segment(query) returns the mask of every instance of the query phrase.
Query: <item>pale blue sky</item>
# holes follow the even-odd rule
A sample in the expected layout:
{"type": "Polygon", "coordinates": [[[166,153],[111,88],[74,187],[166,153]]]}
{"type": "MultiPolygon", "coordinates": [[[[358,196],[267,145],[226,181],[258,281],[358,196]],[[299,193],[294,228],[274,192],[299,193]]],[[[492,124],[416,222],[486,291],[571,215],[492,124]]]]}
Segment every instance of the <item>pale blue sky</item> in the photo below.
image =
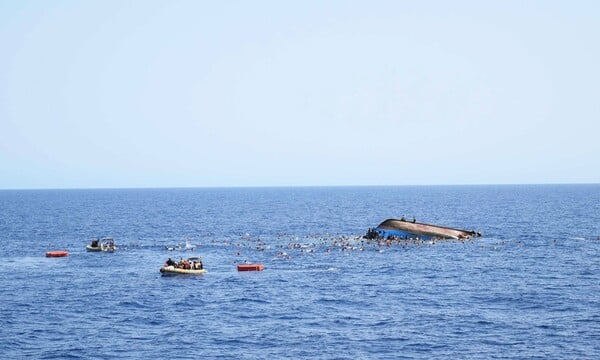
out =
{"type": "Polygon", "coordinates": [[[600,1],[79,1],[5,1],[0,1],[0,188],[162,187],[550,183],[600,183],[600,1]]]}

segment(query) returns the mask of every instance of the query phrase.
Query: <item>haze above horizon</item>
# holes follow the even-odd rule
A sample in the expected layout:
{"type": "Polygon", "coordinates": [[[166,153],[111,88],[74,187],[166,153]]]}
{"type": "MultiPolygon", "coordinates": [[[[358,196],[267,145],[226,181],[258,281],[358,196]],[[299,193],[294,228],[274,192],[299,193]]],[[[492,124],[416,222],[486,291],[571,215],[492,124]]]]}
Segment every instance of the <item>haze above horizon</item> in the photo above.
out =
{"type": "Polygon", "coordinates": [[[600,3],[589,1],[559,2],[543,1],[490,3],[470,1],[443,2],[359,1],[298,2],[102,1],[41,1],[0,2],[0,42],[4,51],[0,59],[0,189],[324,186],[600,183],[600,46],[600,3]]]}

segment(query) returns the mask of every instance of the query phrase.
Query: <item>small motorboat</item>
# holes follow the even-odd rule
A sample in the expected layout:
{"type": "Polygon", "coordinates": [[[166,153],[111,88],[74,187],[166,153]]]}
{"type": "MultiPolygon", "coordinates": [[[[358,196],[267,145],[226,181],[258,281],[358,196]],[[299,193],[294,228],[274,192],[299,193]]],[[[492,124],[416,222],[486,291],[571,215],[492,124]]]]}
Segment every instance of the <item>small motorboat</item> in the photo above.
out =
{"type": "Polygon", "coordinates": [[[208,271],[203,267],[202,259],[199,257],[191,257],[186,260],[182,259],[178,262],[173,261],[170,257],[166,262],[163,267],[160,268],[160,272],[164,275],[197,275],[204,274],[208,271]]]}
{"type": "Polygon", "coordinates": [[[187,274],[196,275],[203,274],[204,274],[208,271],[205,269],[189,269],[177,268],[171,265],[169,266],[165,266],[160,268],[160,272],[164,275],[170,275],[187,274]]]}
{"type": "Polygon", "coordinates": [[[98,252],[114,252],[117,248],[114,243],[114,242],[113,238],[109,237],[104,237],[106,238],[98,239],[96,238],[92,239],[91,244],[87,245],[86,248],[87,251],[98,252]]]}

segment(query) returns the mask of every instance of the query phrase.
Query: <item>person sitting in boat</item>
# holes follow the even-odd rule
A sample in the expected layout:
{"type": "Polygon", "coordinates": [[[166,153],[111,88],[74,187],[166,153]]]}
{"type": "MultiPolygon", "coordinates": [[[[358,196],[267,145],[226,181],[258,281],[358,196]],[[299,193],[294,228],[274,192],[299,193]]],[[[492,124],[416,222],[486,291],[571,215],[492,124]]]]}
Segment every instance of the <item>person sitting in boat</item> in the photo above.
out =
{"type": "Polygon", "coordinates": [[[176,262],[174,261],[170,258],[168,258],[167,262],[166,260],[166,265],[169,266],[174,266],[174,267],[176,266],[176,262]]]}
{"type": "Polygon", "coordinates": [[[180,260],[180,268],[185,269],[190,269],[190,265],[189,262],[182,258],[180,260]]]}
{"type": "Polygon", "coordinates": [[[96,239],[93,239],[91,245],[93,247],[98,247],[98,241],[100,240],[96,239]]]}

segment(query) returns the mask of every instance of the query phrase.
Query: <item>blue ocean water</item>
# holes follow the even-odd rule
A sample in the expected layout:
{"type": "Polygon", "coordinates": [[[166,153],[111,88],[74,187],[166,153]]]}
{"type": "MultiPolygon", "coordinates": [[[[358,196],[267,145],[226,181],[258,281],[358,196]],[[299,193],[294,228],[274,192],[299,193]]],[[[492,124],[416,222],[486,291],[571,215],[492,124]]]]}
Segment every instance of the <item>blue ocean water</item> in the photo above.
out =
{"type": "Polygon", "coordinates": [[[463,358],[600,358],[600,185],[463,186],[92,190],[50,190],[0,191],[0,354],[4,358],[219,358],[267,359],[282,358],[342,359],[463,358]],[[446,241],[384,245],[354,239],[387,217],[415,216],[418,221],[483,231],[484,237],[465,242],[446,241]],[[200,255],[209,273],[199,276],[162,277],[158,270],[166,259],[200,255]],[[89,253],[84,249],[92,237],[112,236],[119,248],[115,253],[89,253]],[[246,261],[264,263],[264,272],[236,272],[236,264],[246,261]],[[46,250],[69,250],[67,258],[45,258],[46,250]],[[184,243],[186,238],[197,247],[195,251],[165,249],[184,243]]]}

